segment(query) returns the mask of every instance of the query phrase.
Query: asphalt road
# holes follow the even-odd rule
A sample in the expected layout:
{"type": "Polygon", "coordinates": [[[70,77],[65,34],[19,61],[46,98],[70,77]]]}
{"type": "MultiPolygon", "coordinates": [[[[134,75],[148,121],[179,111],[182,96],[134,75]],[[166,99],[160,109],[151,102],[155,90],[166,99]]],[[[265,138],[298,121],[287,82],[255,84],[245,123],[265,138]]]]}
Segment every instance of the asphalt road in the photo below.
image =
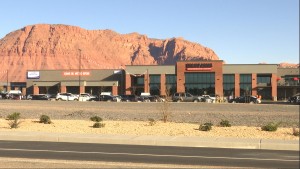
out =
{"type": "Polygon", "coordinates": [[[154,146],[115,145],[105,144],[66,143],[48,142],[34,142],[12,141],[0,141],[0,157],[9,158],[47,159],[60,160],[93,161],[99,161],[131,163],[160,164],[192,165],[195,166],[219,166],[223,168],[230,167],[244,167],[267,168],[299,168],[299,151],[285,151],[263,150],[231,149],[209,148],[170,147],[154,146]]]}

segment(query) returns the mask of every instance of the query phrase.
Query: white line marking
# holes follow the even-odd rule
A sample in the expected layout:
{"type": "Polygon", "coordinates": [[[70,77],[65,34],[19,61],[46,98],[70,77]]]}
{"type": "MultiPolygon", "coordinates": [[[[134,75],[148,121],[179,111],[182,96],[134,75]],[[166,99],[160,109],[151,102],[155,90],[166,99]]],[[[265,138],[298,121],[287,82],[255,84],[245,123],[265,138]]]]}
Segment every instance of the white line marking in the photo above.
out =
{"type": "Polygon", "coordinates": [[[142,154],[124,153],[119,153],[101,152],[91,152],[73,151],[68,151],[50,150],[40,150],[22,149],[12,149],[0,148],[0,150],[11,151],[19,151],[38,152],[44,152],[63,153],[68,153],[87,154],[95,154],[120,155],[139,156],[143,156],[162,157],[170,157],[189,158],[195,158],[214,159],[220,159],[239,160],[248,160],[267,161],[281,161],[288,162],[288,161],[292,162],[299,161],[299,159],[294,160],[278,159],[270,159],[252,158],[247,158],[229,157],[217,157],[199,156],[190,156],[172,155],[167,155],[149,154],[142,154]]]}

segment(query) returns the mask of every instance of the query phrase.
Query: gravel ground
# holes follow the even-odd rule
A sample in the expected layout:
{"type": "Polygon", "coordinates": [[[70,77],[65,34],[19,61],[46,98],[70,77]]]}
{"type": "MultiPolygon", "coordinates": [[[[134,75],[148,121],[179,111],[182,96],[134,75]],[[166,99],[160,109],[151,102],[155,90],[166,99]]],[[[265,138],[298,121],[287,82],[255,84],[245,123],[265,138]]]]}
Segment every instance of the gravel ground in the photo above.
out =
{"type": "Polygon", "coordinates": [[[17,112],[21,113],[21,117],[24,119],[38,119],[43,114],[50,116],[51,119],[56,120],[88,120],[92,116],[97,115],[108,121],[146,121],[150,118],[157,120],[162,119],[162,110],[167,110],[170,112],[169,121],[184,123],[201,123],[210,122],[217,125],[222,119],[230,120],[228,121],[234,126],[247,126],[258,127],[266,124],[270,122],[282,122],[280,127],[290,127],[294,126],[299,127],[299,105],[279,104],[240,104],[218,103],[213,104],[207,103],[170,103],[166,104],[162,103],[126,103],[104,102],[80,102],[72,101],[68,102],[64,101],[33,101],[23,100],[19,101],[11,100],[0,100],[0,118],[4,118],[8,115],[17,112]]]}

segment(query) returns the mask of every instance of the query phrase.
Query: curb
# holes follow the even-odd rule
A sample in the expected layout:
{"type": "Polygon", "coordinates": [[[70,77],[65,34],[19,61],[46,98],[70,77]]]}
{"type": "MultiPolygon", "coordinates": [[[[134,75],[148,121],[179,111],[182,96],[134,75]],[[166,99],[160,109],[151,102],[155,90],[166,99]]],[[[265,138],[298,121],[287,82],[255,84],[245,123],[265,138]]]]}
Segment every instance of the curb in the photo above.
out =
{"type": "Polygon", "coordinates": [[[6,131],[2,131],[0,134],[0,140],[15,141],[34,141],[57,142],[84,143],[92,143],[115,144],[138,145],[161,146],[169,146],[192,147],[203,147],[226,148],[251,149],[278,150],[284,150],[299,151],[299,140],[281,140],[259,139],[225,138],[209,138],[195,137],[173,136],[143,136],[121,135],[105,135],[83,134],[61,133],[34,132],[22,132],[16,131],[12,132],[6,131]]]}

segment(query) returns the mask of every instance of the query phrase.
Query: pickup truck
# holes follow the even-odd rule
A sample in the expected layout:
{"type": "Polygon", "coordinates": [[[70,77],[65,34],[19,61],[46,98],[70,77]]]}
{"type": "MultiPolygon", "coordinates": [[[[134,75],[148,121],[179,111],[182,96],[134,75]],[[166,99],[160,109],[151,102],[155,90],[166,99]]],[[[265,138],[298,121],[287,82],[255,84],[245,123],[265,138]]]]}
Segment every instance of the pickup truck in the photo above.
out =
{"type": "Polygon", "coordinates": [[[199,102],[201,101],[201,97],[197,96],[193,96],[192,94],[188,93],[174,93],[172,97],[172,101],[177,102],[199,102]]]}

